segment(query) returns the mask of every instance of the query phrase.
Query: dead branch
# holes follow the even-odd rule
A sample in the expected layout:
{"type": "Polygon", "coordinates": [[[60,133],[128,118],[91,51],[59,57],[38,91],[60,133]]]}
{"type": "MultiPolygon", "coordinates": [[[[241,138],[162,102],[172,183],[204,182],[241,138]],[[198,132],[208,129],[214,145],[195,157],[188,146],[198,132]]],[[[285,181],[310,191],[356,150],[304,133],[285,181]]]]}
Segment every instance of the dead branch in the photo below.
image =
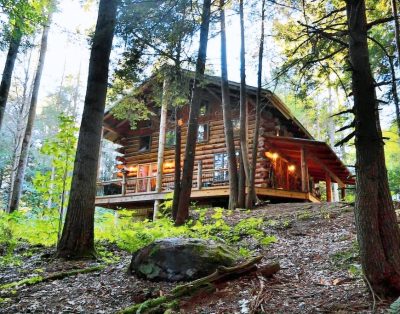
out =
{"type": "Polygon", "coordinates": [[[374,26],[385,23],[389,22],[394,20],[394,18],[395,17],[391,16],[389,17],[378,19],[374,21],[367,23],[367,30],[371,29],[374,26]]]}
{"type": "Polygon", "coordinates": [[[349,110],[345,110],[338,113],[334,114],[330,116],[331,118],[337,116],[349,113],[353,113],[354,115],[354,113],[353,109],[347,109],[349,110]]]}
{"type": "Polygon", "coordinates": [[[337,13],[339,13],[346,10],[346,9],[345,5],[344,7],[339,8],[332,11],[326,15],[319,19],[313,22],[313,24],[316,24],[322,21],[323,20],[328,18],[333,15],[337,13]]]}
{"type": "Polygon", "coordinates": [[[350,124],[346,125],[335,131],[335,133],[338,133],[350,128],[354,128],[355,124],[355,121],[351,122],[350,124]]]}
{"type": "Polygon", "coordinates": [[[355,131],[352,132],[343,139],[334,145],[336,147],[341,146],[351,140],[355,135],[355,131]]]}

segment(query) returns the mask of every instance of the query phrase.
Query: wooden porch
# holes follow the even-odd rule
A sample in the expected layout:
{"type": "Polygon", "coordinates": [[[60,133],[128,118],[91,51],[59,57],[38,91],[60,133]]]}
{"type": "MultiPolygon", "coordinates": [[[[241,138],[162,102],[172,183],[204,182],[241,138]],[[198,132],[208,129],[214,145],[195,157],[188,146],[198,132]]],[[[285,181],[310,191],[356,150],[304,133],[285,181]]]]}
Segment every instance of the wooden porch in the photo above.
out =
{"type": "MultiPolygon", "coordinates": [[[[131,178],[124,173],[122,178],[103,182],[98,182],[97,189],[96,206],[111,208],[116,208],[121,207],[126,208],[144,205],[150,205],[156,200],[164,200],[168,194],[173,193],[174,183],[174,173],[163,174],[162,181],[162,192],[156,192],[156,176],[135,177],[131,178]]],[[[194,171],[191,199],[196,200],[218,198],[228,198],[230,193],[227,169],[211,169],[203,170],[200,161],[197,165],[198,170],[194,171]]],[[[260,186],[256,186],[256,193],[261,198],[269,198],[299,200],[314,202],[320,202],[319,198],[308,192],[269,188],[260,186]]]]}

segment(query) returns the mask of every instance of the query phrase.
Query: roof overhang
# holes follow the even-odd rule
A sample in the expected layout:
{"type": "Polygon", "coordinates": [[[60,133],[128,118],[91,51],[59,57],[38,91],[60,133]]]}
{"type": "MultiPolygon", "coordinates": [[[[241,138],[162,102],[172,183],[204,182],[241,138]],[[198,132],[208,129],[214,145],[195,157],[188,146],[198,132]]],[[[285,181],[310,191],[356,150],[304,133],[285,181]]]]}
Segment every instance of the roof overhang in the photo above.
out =
{"type": "Polygon", "coordinates": [[[329,175],[333,181],[337,183],[342,187],[346,184],[354,185],[355,181],[354,177],[347,167],[343,163],[329,145],[324,142],[306,139],[275,136],[268,136],[265,138],[270,150],[277,153],[289,162],[300,166],[301,158],[301,151],[303,148],[306,152],[306,158],[309,174],[315,181],[325,181],[326,175],[329,175]]]}

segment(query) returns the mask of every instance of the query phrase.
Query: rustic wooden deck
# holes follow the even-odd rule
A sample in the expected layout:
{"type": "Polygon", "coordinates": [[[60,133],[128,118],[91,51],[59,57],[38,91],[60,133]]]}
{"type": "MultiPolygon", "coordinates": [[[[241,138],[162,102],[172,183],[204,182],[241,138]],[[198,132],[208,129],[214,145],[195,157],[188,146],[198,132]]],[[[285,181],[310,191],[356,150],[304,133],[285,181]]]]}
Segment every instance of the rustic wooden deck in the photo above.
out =
{"type": "MultiPolygon", "coordinates": [[[[117,195],[97,196],[95,202],[96,206],[114,208],[119,206],[124,207],[128,205],[132,207],[136,204],[150,204],[156,200],[164,200],[167,194],[171,193],[171,191],[165,191],[160,193],[152,192],[136,193],[132,193],[124,195],[117,195]]],[[[321,201],[310,193],[295,191],[289,191],[281,189],[275,189],[259,187],[256,187],[256,191],[257,195],[265,197],[283,198],[308,201],[314,203],[318,203],[321,201]]],[[[204,187],[201,189],[193,189],[190,197],[194,200],[209,198],[225,197],[229,196],[229,186],[222,186],[218,187],[204,187]]]]}

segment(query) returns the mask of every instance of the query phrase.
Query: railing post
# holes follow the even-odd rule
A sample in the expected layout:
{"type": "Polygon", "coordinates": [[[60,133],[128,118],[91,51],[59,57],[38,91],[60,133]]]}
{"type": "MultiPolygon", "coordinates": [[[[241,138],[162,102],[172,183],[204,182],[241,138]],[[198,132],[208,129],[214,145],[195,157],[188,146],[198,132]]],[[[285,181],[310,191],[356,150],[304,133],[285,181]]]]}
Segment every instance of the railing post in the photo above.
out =
{"type": "Polygon", "coordinates": [[[151,163],[149,166],[149,170],[147,178],[146,192],[151,192],[151,179],[153,178],[152,173],[153,175],[153,170],[151,166],[151,163]]]}
{"type": "Polygon", "coordinates": [[[198,165],[197,182],[197,189],[199,189],[200,191],[202,184],[202,161],[200,160],[198,161],[198,165]]]}
{"type": "Polygon", "coordinates": [[[122,179],[122,185],[121,194],[124,195],[126,194],[127,177],[127,173],[125,169],[124,169],[121,171],[123,176],[122,179]]]}

